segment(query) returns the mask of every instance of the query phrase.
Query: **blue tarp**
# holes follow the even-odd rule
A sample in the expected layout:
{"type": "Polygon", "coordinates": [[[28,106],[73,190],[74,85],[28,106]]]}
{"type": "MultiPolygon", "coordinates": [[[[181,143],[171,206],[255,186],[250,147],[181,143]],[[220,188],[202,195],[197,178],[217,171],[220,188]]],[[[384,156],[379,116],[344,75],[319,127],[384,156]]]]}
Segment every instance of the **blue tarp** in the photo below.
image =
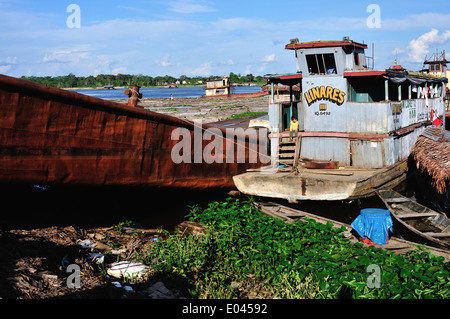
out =
{"type": "Polygon", "coordinates": [[[392,227],[393,223],[389,210],[370,208],[361,210],[360,215],[355,219],[351,225],[355,230],[363,239],[368,238],[374,243],[378,244],[383,245],[387,243],[388,235],[388,230],[394,231],[392,227]]]}

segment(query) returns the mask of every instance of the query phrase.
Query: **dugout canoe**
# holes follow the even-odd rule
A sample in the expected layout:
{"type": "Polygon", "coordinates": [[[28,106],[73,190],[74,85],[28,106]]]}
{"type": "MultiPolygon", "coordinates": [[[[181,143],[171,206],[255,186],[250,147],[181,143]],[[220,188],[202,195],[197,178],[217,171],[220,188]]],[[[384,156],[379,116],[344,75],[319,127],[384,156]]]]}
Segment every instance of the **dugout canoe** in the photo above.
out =
{"type": "Polygon", "coordinates": [[[381,190],[376,192],[396,220],[407,229],[422,238],[428,243],[433,246],[448,249],[450,249],[450,221],[446,216],[416,202],[411,199],[392,190],[381,190]]]}

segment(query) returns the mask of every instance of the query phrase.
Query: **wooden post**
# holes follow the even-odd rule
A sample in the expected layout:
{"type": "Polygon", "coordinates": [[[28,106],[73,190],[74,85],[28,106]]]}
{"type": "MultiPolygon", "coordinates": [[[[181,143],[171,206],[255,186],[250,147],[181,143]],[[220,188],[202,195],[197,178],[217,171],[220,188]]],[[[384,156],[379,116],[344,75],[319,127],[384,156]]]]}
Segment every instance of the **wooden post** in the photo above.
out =
{"type": "Polygon", "coordinates": [[[271,86],[271,103],[274,103],[274,84],[272,81],[271,86]]]}
{"type": "Polygon", "coordinates": [[[389,80],[386,79],[385,82],[385,100],[388,101],[389,101],[389,80]]]}

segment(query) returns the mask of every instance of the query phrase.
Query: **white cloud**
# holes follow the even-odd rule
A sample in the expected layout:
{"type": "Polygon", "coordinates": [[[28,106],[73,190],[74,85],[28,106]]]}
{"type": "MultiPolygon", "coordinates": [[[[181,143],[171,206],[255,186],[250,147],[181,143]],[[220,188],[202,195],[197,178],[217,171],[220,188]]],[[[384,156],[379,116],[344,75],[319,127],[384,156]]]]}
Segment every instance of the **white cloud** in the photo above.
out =
{"type": "Polygon", "coordinates": [[[212,63],[210,62],[208,62],[201,65],[196,68],[192,69],[185,73],[189,74],[187,75],[196,76],[208,76],[212,74],[212,63]]]}
{"type": "Polygon", "coordinates": [[[170,63],[169,60],[170,56],[168,55],[164,57],[163,57],[159,64],[159,65],[163,67],[167,67],[172,65],[171,61],[170,63]]]}
{"type": "Polygon", "coordinates": [[[221,60],[219,64],[220,65],[226,65],[230,66],[235,64],[233,60],[231,59],[226,60],[228,61],[221,60]]]}
{"type": "Polygon", "coordinates": [[[78,63],[82,60],[85,60],[89,58],[88,50],[76,48],[74,49],[58,49],[51,53],[45,55],[41,62],[48,63],[78,63]]]}
{"type": "Polygon", "coordinates": [[[429,52],[428,48],[432,45],[443,44],[450,40],[450,30],[447,30],[440,35],[438,29],[432,29],[431,31],[422,35],[417,39],[413,40],[409,43],[408,50],[408,56],[411,62],[423,62],[425,57],[429,52]]]}
{"type": "Polygon", "coordinates": [[[261,59],[262,64],[258,71],[260,72],[264,72],[266,69],[269,63],[273,63],[278,61],[278,58],[275,53],[271,53],[273,54],[266,55],[263,59],[261,59]]]}
{"type": "Polygon", "coordinates": [[[255,29],[260,28],[261,25],[266,25],[264,26],[268,27],[267,24],[260,20],[259,20],[248,18],[234,17],[236,18],[220,19],[217,21],[211,22],[211,24],[215,29],[228,31],[248,29],[255,28],[255,29]]]}
{"type": "Polygon", "coordinates": [[[198,13],[203,13],[216,11],[215,9],[210,6],[208,2],[201,1],[185,0],[179,0],[177,1],[172,1],[168,2],[170,12],[171,11],[177,13],[187,14],[198,13]],[[202,4],[201,4],[197,2],[202,2],[202,4]]]}
{"type": "Polygon", "coordinates": [[[112,73],[113,75],[122,74],[126,74],[127,72],[127,68],[125,67],[120,67],[112,69],[112,73]]]}
{"type": "Polygon", "coordinates": [[[4,61],[0,60],[0,66],[11,65],[17,64],[17,56],[13,56],[15,57],[7,57],[4,61]]]}
{"type": "Polygon", "coordinates": [[[267,55],[260,61],[265,62],[266,62],[266,63],[278,61],[278,57],[274,54],[276,53],[271,53],[273,54],[267,55]]]}
{"type": "Polygon", "coordinates": [[[397,17],[394,19],[382,19],[382,28],[388,30],[408,30],[422,28],[428,28],[432,26],[436,28],[450,28],[450,14],[434,13],[424,13],[420,14],[409,15],[402,17],[397,17]]]}
{"type": "Polygon", "coordinates": [[[204,63],[198,67],[192,70],[191,73],[193,75],[201,75],[206,76],[211,75],[211,62],[206,62],[208,63],[204,63]]]}
{"type": "Polygon", "coordinates": [[[0,72],[1,74],[5,74],[9,72],[11,70],[18,64],[16,55],[13,57],[8,57],[4,60],[0,60],[0,72]]]}
{"type": "Polygon", "coordinates": [[[392,52],[393,56],[394,55],[400,54],[405,52],[405,50],[399,48],[395,48],[392,52]]]}

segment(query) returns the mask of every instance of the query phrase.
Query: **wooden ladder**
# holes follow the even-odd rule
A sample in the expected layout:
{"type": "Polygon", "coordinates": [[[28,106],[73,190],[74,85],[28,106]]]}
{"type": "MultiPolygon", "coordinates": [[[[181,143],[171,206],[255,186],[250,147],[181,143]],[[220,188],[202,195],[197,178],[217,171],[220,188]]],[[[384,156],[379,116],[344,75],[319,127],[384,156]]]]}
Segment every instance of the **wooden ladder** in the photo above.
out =
{"type": "Polygon", "coordinates": [[[279,158],[279,164],[295,167],[297,166],[300,155],[301,141],[301,136],[299,136],[290,141],[289,137],[281,137],[279,140],[278,152],[279,158]]]}

